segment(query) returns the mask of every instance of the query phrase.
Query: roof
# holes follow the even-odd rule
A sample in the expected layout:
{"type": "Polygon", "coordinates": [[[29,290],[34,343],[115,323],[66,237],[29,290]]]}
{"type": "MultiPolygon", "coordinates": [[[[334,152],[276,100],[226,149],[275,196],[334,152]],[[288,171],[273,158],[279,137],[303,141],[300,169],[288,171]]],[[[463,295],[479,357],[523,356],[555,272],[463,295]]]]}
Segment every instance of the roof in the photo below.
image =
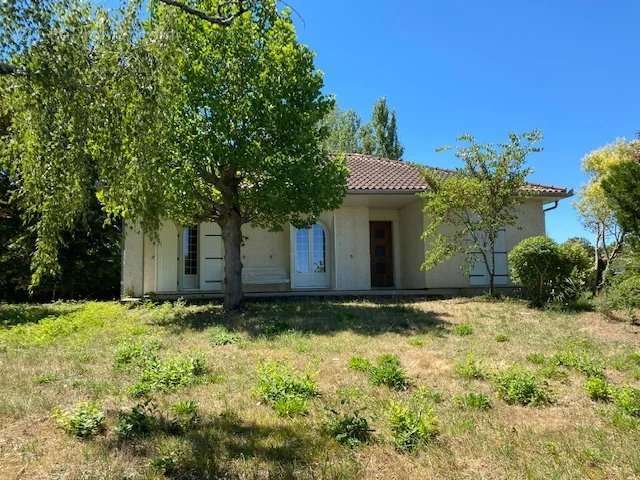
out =
{"type": "MultiPolygon", "coordinates": [[[[414,163],[361,154],[346,154],[347,166],[350,172],[348,183],[348,193],[417,193],[427,190],[427,185],[422,174],[422,168],[436,168],[418,165],[414,163]]],[[[525,191],[529,194],[533,195],[559,197],[563,198],[571,196],[573,192],[567,188],[530,183],[526,184],[525,191]]],[[[454,171],[450,170],[437,169],[445,173],[454,171]]]]}

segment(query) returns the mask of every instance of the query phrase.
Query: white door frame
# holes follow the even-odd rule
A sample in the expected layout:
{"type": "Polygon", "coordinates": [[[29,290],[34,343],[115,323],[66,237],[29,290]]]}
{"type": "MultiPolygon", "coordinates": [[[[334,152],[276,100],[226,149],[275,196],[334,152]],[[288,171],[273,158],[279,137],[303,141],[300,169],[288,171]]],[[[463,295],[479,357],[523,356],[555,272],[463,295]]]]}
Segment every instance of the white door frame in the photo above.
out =
{"type": "MultiPolygon", "coordinates": [[[[308,234],[308,273],[297,272],[296,264],[297,254],[296,250],[297,246],[296,237],[297,228],[290,226],[290,254],[291,287],[295,289],[326,289],[330,288],[330,272],[331,258],[329,246],[330,245],[329,236],[329,231],[325,225],[321,222],[317,220],[316,225],[320,226],[324,231],[324,251],[325,259],[324,272],[312,272],[312,266],[313,244],[313,235],[308,234]]],[[[311,231],[311,227],[307,230],[311,231]]]]}

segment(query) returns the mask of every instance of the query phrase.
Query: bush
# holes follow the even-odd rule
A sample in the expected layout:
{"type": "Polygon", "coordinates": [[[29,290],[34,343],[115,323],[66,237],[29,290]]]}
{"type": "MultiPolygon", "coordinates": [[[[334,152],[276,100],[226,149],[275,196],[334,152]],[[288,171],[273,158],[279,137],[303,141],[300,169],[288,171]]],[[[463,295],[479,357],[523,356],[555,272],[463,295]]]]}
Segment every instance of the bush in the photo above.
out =
{"type": "Polygon", "coordinates": [[[197,383],[206,372],[206,367],[204,357],[200,354],[189,356],[179,356],[162,361],[156,361],[145,366],[142,371],[139,382],[130,388],[130,393],[134,396],[143,396],[153,391],[168,392],[197,383]]]}
{"type": "Polygon", "coordinates": [[[476,360],[473,353],[468,353],[464,361],[458,362],[455,366],[455,372],[461,377],[468,380],[475,379],[482,379],[486,378],[486,374],[485,370],[483,366],[480,362],[476,360]]]}
{"type": "Polygon", "coordinates": [[[551,402],[551,396],[545,382],[540,380],[531,372],[516,365],[495,375],[495,382],[496,388],[502,399],[509,404],[514,404],[538,406],[551,402]]]}
{"type": "Polygon", "coordinates": [[[569,242],[561,246],[551,239],[545,236],[538,236],[525,239],[513,248],[509,254],[508,258],[512,279],[525,287],[528,297],[532,304],[539,307],[553,301],[568,305],[576,300],[585,290],[588,284],[591,273],[591,268],[589,255],[585,248],[575,242],[569,242]]]}
{"type": "Polygon", "coordinates": [[[326,430],[334,439],[340,443],[351,447],[355,447],[363,443],[367,443],[373,431],[369,426],[368,420],[357,411],[354,412],[341,415],[334,411],[334,416],[327,422],[326,430]]]}
{"type": "Polygon", "coordinates": [[[148,435],[153,430],[154,422],[154,417],[148,413],[148,404],[137,404],[128,411],[119,411],[115,431],[118,437],[122,439],[130,439],[136,437],[148,435]]]}
{"type": "Polygon", "coordinates": [[[469,392],[462,395],[458,395],[454,397],[454,403],[458,406],[464,408],[469,408],[482,410],[486,410],[491,408],[491,402],[488,396],[483,393],[469,392]]]}
{"type": "Polygon", "coordinates": [[[639,323],[638,312],[640,309],[640,274],[638,275],[622,275],[618,278],[614,277],[610,286],[608,286],[600,300],[599,306],[602,311],[621,311],[625,313],[629,320],[633,323],[639,323]]]}
{"type": "Polygon", "coordinates": [[[585,388],[589,396],[593,400],[598,401],[602,401],[609,402],[612,398],[613,390],[607,381],[607,380],[601,377],[588,377],[585,383],[585,388]]]}
{"type": "Polygon", "coordinates": [[[428,408],[420,408],[410,407],[401,403],[392,401],[388,410],[388,417],[394,445],[399,451],[410,452],[427,443],[437,436],[439,431],[437,419],[432,409],[428,408]]]}
{"type": "Polygon", "coordinates": [[[307,413],[307,404],[306,400],[319,394],[316,383],[312,380],[308,374],[302,375],[297,374],[285,365],[273,362],[265,362],[258,367],[258,382],[255,390],[257,395],[272,406],[280,416],[289,416],[307,413]]]}
{"type": "Polygon", "coordinates": [[[88,438],[96,435],[104,430],[105,415],[101,409],[97,404],[90,402],[85,402],[77,405],[73,408],[69,410],[55,409],[53,413],[54,418],[58,424],[66,433],[82,438],[88,438]]]}

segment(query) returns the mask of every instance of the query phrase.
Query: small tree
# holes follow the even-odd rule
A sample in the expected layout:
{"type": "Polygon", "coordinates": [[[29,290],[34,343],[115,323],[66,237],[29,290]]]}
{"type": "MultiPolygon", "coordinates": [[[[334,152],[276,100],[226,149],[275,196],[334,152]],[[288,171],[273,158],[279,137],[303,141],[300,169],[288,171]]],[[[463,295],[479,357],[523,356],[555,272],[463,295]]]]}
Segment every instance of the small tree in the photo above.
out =
{"type": "MultiPolygon", "coordinates": [[[[606,282],[608,273],[613,262],[621,254],[626,234],[624,226],[620,223],[615,209],[616,201],[621,201],[627,204],[634,194],[632,184],[630,192],[616,192],[614,197],[609,198],[604,187],[607,178],[613,171],[616,184],[620,182],[626,183],[630,177],[626,171],[626,166],[633,162],[637,151],[634,142],[627,142],[620,140],[614,143],[593,151],[586,155],[583,161],[583,169],[590,177],[588,182],[582,189],[579,200],[575,204],[585,227],[593,233],[595,238],[594,247],[594,262],[595,274],[594,291],[599,292],[606,282]]],[[[626,214],[626,208],[622,207],[620,211],[623,219],[626,214]]],[[[612,182],[609,188],[615,188],[612,182]]]]}
{"type": "Polygon", "coordinates": [[[363,143],[366,147],[366,153],[372,153],[379,156],[392,159],[401,159],[405,150],[398,139],[396,112],[390,110],[385,98],[380,98],[374,105],[370,123],[362,129],[363,143]]]}
{"type": "Polygon", "coordinates": [[[357,153],[362,151],[361,139],[360,136],[361,120],[358,114],[353,110],[342,111],[335,106],[322,123],[328,130],[328,136],[325,143],[328,151],[334,153],[357,153]]]}
{"type": "Polygon", "coordinates": [[[423,237],[428,243],[423,269],[428,270],[457,254],[463,254],[466,259],[465,265],[468,269],[474,261],[481,261],[489,275],[489,291],[492,296],[495,292],[495,246],[499,231],[515,223],[517,219],[515,209],[524,199],[523,188],[530,170],[526,165],[526,156],[541,149],[535,145],[543,138],[539,130],[521,134],[510,134],[508,143],[495,145],[489,144],[478,144],[472,135],[464,135],[458,139],[465,144],[457,148],[456,155],[463,163],[463,167],[455,171],[425,170],[424,174],[429,188],[422,195],[427,222],[423,237]],[[441,228],[445,225],[451,225],[446,232],[441,228]]]}

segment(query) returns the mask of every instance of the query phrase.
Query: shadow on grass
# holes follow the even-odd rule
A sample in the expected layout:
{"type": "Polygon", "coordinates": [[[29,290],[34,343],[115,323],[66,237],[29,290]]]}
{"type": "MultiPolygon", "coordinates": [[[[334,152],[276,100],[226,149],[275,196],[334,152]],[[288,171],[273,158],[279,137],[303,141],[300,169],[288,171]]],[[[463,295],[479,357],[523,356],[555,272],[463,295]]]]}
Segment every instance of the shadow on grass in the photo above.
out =
{"type": "Polygon", "coordinates": [[[17,304],[5,305],[7,304],[0,304],[0,328],[8,328],[30,323],[37,323],[41,320],[48,317],[56,317],[70,313],[80,308],[80,306],[72,306],[68,304],[63,305],[39,305],[17,304]]]}
{"type": "Polygon", "coordinates": [[[449,315],[445,313],[438,313],[419,308],[412,302],[395,303],[391,300],[345,302],[337,301],[296,301],[258,302],[247,303],[244,312],[232,318],[225,317],[220,307],[216,305],[202,306],[195,310],[187,308],[180,309],[155,320],[154,323],[178,332],[188,329],[201,330],[216,325],[222,325],[230,330],[245,332],[251,337],[264,336],[274,336],[287,331],[315,334],[331,334],[343,331],[349,331],[366,335],[376,335],[390,332],[419,334],[428,332],[444,334],[449,323],[446,319],[449,315]]]}
{"type": "Polygon", "coordinates": [[[150,457],[150,466],[170,479],[265,478],[292,479],[299,478],[300,473],[324,458],[331,447],[332,440],[314,429],[300,427],[298,423],[286,424],[262,425],[244,420],[234,413],[229,411],[210,419],[205,419],[185,432],[170,432],[161,426],[145,438],[119,441],[108,441],[103,444],[107,449],[131,449],[131,453],[150,457]]]}

